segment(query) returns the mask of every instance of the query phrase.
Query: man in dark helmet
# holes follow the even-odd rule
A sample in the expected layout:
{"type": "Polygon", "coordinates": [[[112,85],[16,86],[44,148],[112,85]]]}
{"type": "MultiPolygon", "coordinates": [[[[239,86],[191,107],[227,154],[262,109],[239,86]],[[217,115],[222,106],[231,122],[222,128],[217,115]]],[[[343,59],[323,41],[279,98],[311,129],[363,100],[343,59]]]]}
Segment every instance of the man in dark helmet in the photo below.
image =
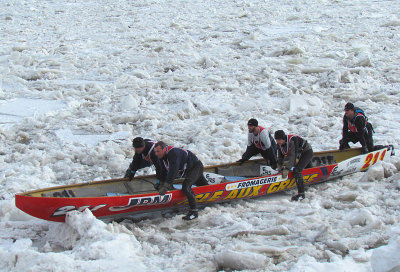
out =
{"type": "Polygon", "coordinates": [[[195,154],[188,150],[167,145],[161,141],[156,144],[154,150],[161,163],[160,182],[160,186],[159,191],[160,195],[164,195],[168,191],[174,189],[173,184],[174,179],[182,177],[184,178],[182,185],[182,191],[188,199],[190,209],[187,215],[182,218],[185,220],[192,220],[198,217],[198,210],[195,195],[191,187],[194,185],[199,186],[209,185],[203,174],[204,170],[204,167],[202,163],[195,154]]]}
{"type": "Polygon", "coordinates": [[[364,113],[364,111],[359,108],[355,107],[352,103],[347,103],[344,109],[345,113],[343,117],[343,123],[342,138],[339,142],[339,150],[343,150],[349,148],[349,142],[355,143],[360,142],[362,149],[362,153],[366,153],[370,152],[374,150],[373,137],[373,129],[372,125],[368,121],[368,119],[364,113]]]}
{"type": "Polygon", "coordinates": [[[313,157],[313,151],[311,146],[306,140],[299,136],[295,135],[286,135],[283,130],[277,130],[274,135],[274,137],[279,147],[278,150],[278,169],[282,174],[283,178],[287,178],[289,171],[293,171],[293,175],[295,179],[298,191],[298,194],[293,196],[290,200],[295,201],[303,200],[305,197],[304,182],[302,172],[304,169],[311,166],[311,161],[313,157]],[[299,159],[297,163],[296,162],[297,157],[299,159]]]}
{"type": "Polygon", "coordinates": [[[135,154],[131,163],[125,174],[125,178],[132,180],[135,175],[137,170],[154,165],[156,169],[157,179],[159,178],[159,174],[160,172],[161,166],[160,162],[158,158],[155,154],[154,149],[156,142],[149,139],[144,139],[141,137],[137,137],[133,139],[132,144],[135,150],[135,154]]]}
{"type": "Polygon", "coordinates": [[[261,154],[264,159],[269,163],[271,167],[275,169],[277,165],[276,152],[277,154],[277,145],[273,137],[269,134],[268,130],[258,125],[258,121],[252,118],[247,122],[248,128],[248,138],[247,147],[245,152],[242,156],[242,158],[237,161],[241,164],[250,159],[253,155],[261,154]]]}

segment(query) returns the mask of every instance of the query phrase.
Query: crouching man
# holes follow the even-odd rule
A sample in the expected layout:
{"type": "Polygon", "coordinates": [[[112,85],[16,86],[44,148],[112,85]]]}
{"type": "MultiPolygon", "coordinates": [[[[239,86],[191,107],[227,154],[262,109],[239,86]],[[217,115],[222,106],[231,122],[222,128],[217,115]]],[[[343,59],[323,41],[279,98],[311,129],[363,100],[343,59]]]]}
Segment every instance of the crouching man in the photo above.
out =
{"type": "Polygon", "coordinates": [[[159,191],[160,195],[164,195],[169,190],[173,190],[173,183],[174,179],[183,177],[184,179],[182,186],[182,190],[188,200],[190,209],[187,215],[182,218],[185,220],[192,220],[198,217],[198,210],[195,195],[191,187],[194,185],[199,186],[209,185],[203,174],[204,170],[204,167],[201,161],[191,151],[167,145],[164,142],[160,141],[155,144],[154,150],[156,155],[160,160],[161,164],[160,181],[159,191]]]}
{"type": "Polygon", "coordinates": [[[313,150],[310,144],[306,140],[299,136],[295,135],[286,135],[283,130],[277,130],[274,135],[274,137],[279,147],[278,150],[278,170],[282,173],[283,178],[287,178],[289,171],[293,171],[293,173],[296,183],[298,191],[298,194],[293,196],[291,199],[293,201],[302,201],[305,197],[304,182],[302,172],[305,168],[310,167],[313,156],[313,150]],[[296,162],[297,157],[299,159],[297,163],[296,162]]]}
{"type": "Polygon", "coordinates": [[[258,125],[258,121],[252,118],[247,122],[248,128],[248,139],[247,146],[246,150],[241,159],[237,161],[240,165],[251,158],[253,156],[259,154],[266,160],[267,164],[271,166],[272,168],[276,169],[277,165],[277,160],[276,156],[277,150],[277,146],[276,142],[273,137],[269,134],[268,130],[258,125]]]}

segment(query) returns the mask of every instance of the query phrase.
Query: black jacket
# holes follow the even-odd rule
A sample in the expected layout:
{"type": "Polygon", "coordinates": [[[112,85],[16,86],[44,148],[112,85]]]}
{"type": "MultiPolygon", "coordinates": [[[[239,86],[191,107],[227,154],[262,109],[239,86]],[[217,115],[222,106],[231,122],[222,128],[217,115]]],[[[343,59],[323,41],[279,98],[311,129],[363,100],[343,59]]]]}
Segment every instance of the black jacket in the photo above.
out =
{"type": "Polygon", "coordinates": [[[160,180],[162,182],[167,182],[171,184],[173,183],[174,179],[178,178],[183,177],[186,171],[192,168],[195,162],[199,161],[196,155],[190,151],[179,148],[175,148],[170,149],[163,159],[160,160],[161,165],[160,180]]]}
{"type": "Polygon", "coordinates": [[[135,172],[140,169],[144,168],[151,165],[151,164],[155,165],[157,178],[159,179],[159,175],[161,170],[161,165],[160,161],[156,155],[155,154],[154,149],[151,150],[150,155],[149,152],[152,147],[154,143],[153,141],[149,139],[145,139],[145,148],[142,154],[135,153],[135,154],[131,163],[129,166],[130,170],[135,172]],[[143,158],[147,156],[149,156],[151,163],[143,158]]]}
{"type": "MultiPolygon", "coordinates": [[[[366,125],[366,116],[362,114],[358,115],[357,116],[357,112],[356,111],[355,115],[350,121],[351,124],[356,127],[357,131],[356,133],[353,132],[349,130],[348,125],[349,119],[344,114],[343,119],[343,124],[342,135],[343,139],[347,140],[351,138],[353,139],[352,134],[356,136],[358,140],[359,139],[360,143],[363,147],[367,145],[366,144],[365,133],[367,132],[366,125]]],[[[360,108],[356,108],[357,111],[360,108]]]]}
{"type": "Polygon", "coordinates": [[[278,145],[278,165],[282,165],[285,159],[287,162],[286,166],[289,170],[290,169],[296,165],[296,158],[299,158],[303,152],[307,151],[311,149],[312,149],[311,145],[304,139],[298,136],[293,136],[290,140],[280,147],[278,145]],[[289,151],[286,155],[282,152],[281,148],[282,148],[289,151]]]}

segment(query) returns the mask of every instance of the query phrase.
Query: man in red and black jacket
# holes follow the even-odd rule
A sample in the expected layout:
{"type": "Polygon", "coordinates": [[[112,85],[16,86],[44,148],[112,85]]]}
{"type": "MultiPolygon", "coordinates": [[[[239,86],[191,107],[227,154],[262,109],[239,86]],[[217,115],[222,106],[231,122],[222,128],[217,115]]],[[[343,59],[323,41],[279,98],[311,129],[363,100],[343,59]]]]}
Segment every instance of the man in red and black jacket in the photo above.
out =
{"type": "Polygon", "coordinates": [[[156,142],[149,139],[144,139],[141,137],[137,137],[131,142],[135,150],[135,154],[129,167],[126,172],[124,177],[129,179],[129,181],[133,179],[135,175],[137,170],[154,165],[156,170],[157,179],[159,179],[159,175],[161,171],[161,166],[160,162],[158,158],[155,154],[154,149],[156,142]]]}
{"type": "Polygon", "coordinates": [[[240,165],[249,160],[253,156],[259,154],[266,160],[267,164],[271,166],[272,168],[276,169],[277,165],[277,160],[276,156],[277,150],[277,145],[273,137],[269,134],[268,130],[258,125],[258,121],[253,118],[247,122],[248,128],[248,137],[247,146],[246,150],[241,159],[237,161],[240,165]]]}
{"type": "Polygon", "coordinates": [[[299,136],[295,135],[286,135],[283,130],[277,130],[274,135],[274,137],[278,145],[278,171],[282,173],[282,178],[287,178],[289,171],[293,171],[293,176],[294,176],[298,191],[297,195],[292,196],[291,200],[295,201],[304,200],[305,196],[304,182],[302,172],[306,168],[311,167],[311,163],[313,156],[313,150],[310,144],[306,140],[299,136]],[[296,163],[296,158],[298,160],[296,163]]]}
{"type": "Polygon", "coordinates": [[[198,217],[198,210],[195,195],[191,187],[194,185],[200,186],[209,185],[203,174],[204,170],[204,167],[201,161],[191,151],[167,145],[161,141],[156,144],[154,149],[156,155],[160,160],[161,166],[159,194],[164,195],[169,190],[174,190],[173,183],[174,179],[179,178],[184,178],[182,186],[182,191],[188,199],[190,209],[188,214],[182,218],[185,220],[192,220],[198,217]]]}
{"type": "Polygon", "coordinates": [[[368,121],[368,119],[364,113],[361,109],[356,107],[351,103],[347,103],[344,109],[345,113],[343,117],[343,122],[342,139],[338,142],[340,143],[339,150],[343,150],[349,148],[349,142],[355,143],[360,142],[362,149],[362,153],[366,153],[370,152],[374,150],[373,137],[373,129],[372,125],[368,121]]]}

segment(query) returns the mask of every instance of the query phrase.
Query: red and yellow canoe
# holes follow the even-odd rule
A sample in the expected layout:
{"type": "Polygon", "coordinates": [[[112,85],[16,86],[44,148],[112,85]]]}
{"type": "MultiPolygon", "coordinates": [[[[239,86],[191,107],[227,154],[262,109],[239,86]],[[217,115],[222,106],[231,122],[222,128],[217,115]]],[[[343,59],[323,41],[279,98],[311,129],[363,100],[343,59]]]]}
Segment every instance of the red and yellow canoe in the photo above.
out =
{"type": "MultiPolygon", "coordinates": [[[[114,218],[163,210],[188,204],[186,198],[180,189],[169,191],[163,196],[159,195],[153,185],[156,181],[156,176],[148,176],[136,177],[131,181],[124,179],[115,179],[42,189],[18,194],[15,197],[16,206],[21,210],[35,217],[52,221],[64,222],[66,214],[70,211],[77,210],[82,211],[89,208],[97,218],[114,218]]],[[[248,161],[242,165],[235,163],[205,167],[205,174],[211,185],[193,188],[197,201],[202,204],[213,203],[263,196],[289,189],[296,186],[291,172],[287,179],[283,179],[281,174],[274,174],[264,166],[262,159],[248,161]]],[[[379,161],[387,161],[394,152],[393,146],[382,146],[375,151],[362,155],[360,147],[341,151],[336,150],[314,153],[312,168],[305,169],[303,173],[305,184],[314,184],[357,172],[366,170],[379,161]]],[[[182,180],[177,180],[175,186],[179,187],[182,180]]]]}

